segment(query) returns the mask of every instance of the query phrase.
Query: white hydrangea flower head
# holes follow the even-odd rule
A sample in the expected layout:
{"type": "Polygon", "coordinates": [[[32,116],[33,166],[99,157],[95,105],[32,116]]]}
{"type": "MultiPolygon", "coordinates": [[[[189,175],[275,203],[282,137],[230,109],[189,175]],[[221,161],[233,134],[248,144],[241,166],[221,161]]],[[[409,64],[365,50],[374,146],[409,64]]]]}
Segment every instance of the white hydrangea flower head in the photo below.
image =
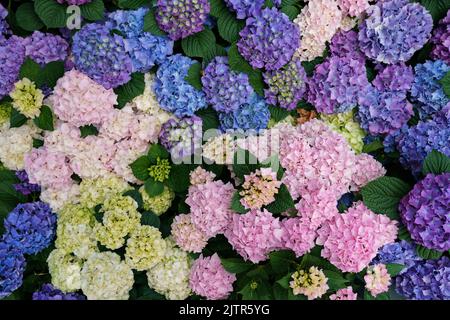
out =
{"type": "Polygon", "coordinates": [[[81,289],[81,270],[83,263],[81,259],[61,249],[54,249],[50,254],[47,260],[50,275],[52,284],[57,288],[65,292],[72,292],[81,289]]]}

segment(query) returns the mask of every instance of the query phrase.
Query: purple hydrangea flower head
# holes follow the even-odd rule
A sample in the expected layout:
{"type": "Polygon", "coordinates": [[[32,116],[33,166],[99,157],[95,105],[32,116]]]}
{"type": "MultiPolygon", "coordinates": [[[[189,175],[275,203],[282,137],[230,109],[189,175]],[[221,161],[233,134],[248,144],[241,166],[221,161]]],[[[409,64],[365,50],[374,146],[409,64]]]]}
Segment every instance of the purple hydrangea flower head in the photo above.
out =
{"type": "Polygon", "coordinates": [[[264,73],[264,80],[269,88],[264,91],[266,100],[269,104],[276,105],[289,110],[292,110],[296,108],[297,104],[303,97],[306,91],[306,86],[307,76],[299,58],[294,56],[291,62],[290,62],[281,69],[264,73]]]}
{"type": "Polygon", "coordinates": [[[395,152],[397,149],[400,140],[403,136],[408,130],[409,129],[408,125],[404,125],[402,128],[396,131],[390,133],[386,135],[383,141],[384,148],[384,152],[388,153],[395,152]]]}
{"type": "Polygon", "coordinates": [[[264,100],[254,95],[254,98],[248,103],[241,106],[236,110],[230,113],[219,113],[219,118],[222,131],[233,130],[252,130],[259,131],[266,128],[270,119],[270,113],[267,105],[264,100]]]}
{"type": "Polygon", "coordinates": [[[411,94],[413,101],[418,102],[420,107],[418,107],[420,119],[425,119],[431,116],[446,106],[450,101],[444,92],[442,86],[439,81],[450,71],[450,66],[442,61],[438,60],[436,61],[428,61],[423,64],[416,65],[415,70],[415,76],[411,91],[411,94]]]}
{"type": "Polygon", "coordinates": [[[23,274],[25,270],[26,262],[24,257],[20,250],[9,244],[3,241],[0,241],[0,300],[8,296],[22,285],[23,278],[23,274]]]}
{"type": "Polygon", "coordinates": [[[395,132],[404,126],[413,115],[414,114],[412,105],[406,98],[406,92],[384,91],[380,91],[373,87],[370,87],[360,95],[358,117],[361,127],[372,135],[383,135],[395,132]]]}
{"type": "Polygon", "coordinates": [[[330,51],[331,55],[341,57],[345,56],[350,55],[355,59],[359,59],[363,61],[366,59],[364,53],[361,52],[359,48],[358,36],[357,32],[351,30],[349,31],[341,31],[335,34],[332,39],[330,43],[330,51]]]}
{"type": "Polygon", "coordinates": [[[44,65],[52,61],[65,60],[68,54],[69,45],[66,40],[61,37],[60,36],[48,33],[44,33],[39,31],[34,31],[32,35],[23,39],[23,44],[25,47],[25,52],[26,56],[30,58],[34,61],[42,65],[44,65]]]}
{"type": "Polygon", "coordinates": [[[260,14],[264,4],[265,0],[225,0],[227,7],[236,13],[238,19],[243,19],[260,14]]]}
{"type": "Polygon", "coordinates": [[[437,260],[428,260],[418,261],[405,272],[397,276],[395,280],[396,291],[401,295],[408,299],[417,300],[450,300],[450,258],[443,256],[437,260]]]}
{"type": "Polygon", "coordinates": [[[76,69],[84,73],[97,82],[101,84],[107,89],[115,88],[127,82],[131,79],[132,65],[131,59],[125,50],[124,39],[120,36],[116,34],[111,34],[109,28],[106,26],[95,23],[91,23],[86,25],[74,35],[73,39],[72,52],[76,69]]]}
{"type": "Polygon", "coordinates": [[[372,260],[371,264],[391,264],[391,263],[403,265],[406,267],[400,272],[402,273],[405,272],[407,268],[411,266],[417,261],[422,260],[416,253],[416,246],[409,242],[402,240],[401,241],[387,244],[380,248],[376,257],[372,260]]]}
{"type": "Polygon", "coordinates": [[[60,290],[56,288],[51,284],[43,284],[40,290],[33,293],[32,298],[32,300],[86,300],[86,296],[76,293],[65,293],[60,290]]]}
{"type": "Polygon", "coordinates": [[[160,142],[171,154],[173,159],[182,159],[195,153],[201,148],[202,140],[202,119],[196,116],[188,117],[180,119],[171,119],[164,123],[159,136],[160,142]]]}
{"type": "Polygon", "coordinates": [[[12,37],[7,40],[0,42],[0,99],[9,94],[18,78],[20,68],[25,58],[25,49],[22,43],[22,39],[13,35],[12,37]]]}
{"type": "Polygon", "coordinates": [[[255,94],[252,86],[250,85],[248,75],[243,73],[236,72],[231,70],[228,63],[228,57],[219,56],[212,60],[205,69],[201,79],[203,87],[203,90],[206,96],[206,100],[217,112],[232,112],[242,105],[249,102],[255,94]]]}
{"type": "Polygon", "coordinates": [[[28,195],[32,193],[39,192],[40,192],[41,189],[39,185],[35,184],[31,184],[29,181],[28,176],[25,170],[20,170],[22,171],[16,171],[15,173],[16,177],[20,180],[20,183],[14,184],[14,187],[16,191],[21,193],[24,195],[28,195]]]}
{"type": "Polygon", "coordinates": [[[400,201],[399,209],[402,220],[411,235],[411,237],[414,241],[427,248],[443,252],[450,249],[450,173],[444,173],[439,175],[429,174],[422,180],[416,184],[412,190],[400,201]]]}
{"type": "Polygon", "coordinates": [[[149,9],[143,7],[136,10],[117,10],[108,14],[108,20],[105,24],[111,29],[115,29],[122,33],[126,38],[131,38],[138,37],[143,34],[144,20],[144,16],[148,13],[149,9]]]}
{"type": "Polygon", "coordinates": [[[46,248],[54,238],[56,226],[56,215],[52,211],[48,204],[41,202],[34,202],[32,203],[18,204],[14,210],[10,212],[4,221],[5,232],[4,241],[19,249],[25,254],[35,254],[46,248]]]}
{"type": "Polygon", "coordinates": [[[173,113],[178,117],[191,116],[198,110],[206,107],[207,105],[204,92],[196,89],[185,80],[191,65],[195,63],[193,60],[180,54],[176,54],[168,58],[159,68],[157,72],[154,87],[157,99],[162,109],[173,113]]]}
{"type": "Polygon", "coordinates": [[[6,34],[7,36],[10,32],[9,26],[6,20],[7,15],[8,17],[8,12],[0,3],[0,41],[4,40],[6,34]]]}
{"type": "Polygon", "coordinates": [[[366,91],[370,84],[367,79],[365,64],[361,60],[355,59],[351,56],[340,57],[336,56],[331,56],[325,60],[322,64],[316,66],[313,76],[308,80],[308,101],[316,107],[317,111],[327,114],[346,112],[357,105],[359,96],[362,92],[366,91]]]}
{"type": "Polygon", "coordinates": [[[89,3],[93,0],[57,0],[57,2],[61,4],[76,5],[82,5],[88,3],[89,3]]]}
{"type": "Polygon", "coordinates": [[[264,8],[260,15],[249,17],[246,21],[246,25],[240,33],[241,38],[237,44],[240,53],[250,64],[254,68],[264,68],[269,71],[276,70],[280,68],[290,61],[297,48],[300,46],[300,32],[297,25],[290,21],[286,15],[275,8],[264,8]]]}
{"type": "Polygon", "coordinates": [[[439,23],[439,24],[435,30],[432,37],[431,42],[434,46],[431,54],[431,58],[435,60],[443,60],[446,64],[450,65],[450,9],[445,16],[439,23]]]}
{"type": "Polygon", "coordinates": [[[417,3],[410,3],[409,0],[386,0],[378,3],[369,7],[366,12],[368,16],[361,25],[358,36],[361,50],[365,53],[368,58],[388,64],[408,61],[416,51],[423,47],[425,43],[429,40],[433,26],[433,21],[429,12],[421,5],[417,3]]]}
{"type": "Polygon", "coordinates": [[[161,30],[165,31],[172,40],[178,40],[199,32],[203,30],[205,22],[210,11],[210,5],[208,0],[158,0],[155,14],[157,22],[161,30]]]}
{"type": "Polygon", "coordinates": [[[379,68],[379,71],[373,82],[374,87],[381,91],[391,91],[406,92],[410,90],[414,79],[414,75],[412,67],[407,66],[403,63],[398,64],[390,65],[385,67],[379,68]]]}

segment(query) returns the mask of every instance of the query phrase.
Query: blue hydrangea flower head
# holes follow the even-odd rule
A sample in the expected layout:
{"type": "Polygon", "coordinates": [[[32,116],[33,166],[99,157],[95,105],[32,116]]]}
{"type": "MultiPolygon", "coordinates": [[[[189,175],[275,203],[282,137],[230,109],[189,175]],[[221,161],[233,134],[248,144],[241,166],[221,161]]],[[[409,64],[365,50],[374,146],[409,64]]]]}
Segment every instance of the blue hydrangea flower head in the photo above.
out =
{"type": "Polygon", "coordinates": [[[21,251],[10,244],[0,240],[0,300],[8,296],[22,285],[23,277],[23,272],[24,274],[26,264],[25,259],[21,251]]]}
{"type": "Polygon", "coordinates": [[[264,4],[265,0],[225,0],[227,7],[236,13],[238,19],[244,19],[248,17],[253,16],[260,14],[264,4]]]}
{"type": "Polygon", "coordinates": [[[65,293],[60,290],[56,288],[51,284],[44,284],[39,291],[34,292],[32,296],[32,300],[86,300],[86,296],[76,293],[65,293]]]}
{"type": "Polygon", "coordinates": [[[387,244],[380,248],[376,257],[372,260],[371,264],[398,264],[406,266],[401,272],[402,273],[404,272],[417,261],[422,260],[416,253],[416,246],[409,242],[402,240],[401,241],[387,244]]]}
{"type": "Polygon", "coordinates": [[[22,43],[22,39],[16,36],[13,36],[8,39],[4,41],[0,41],[0,99],[9,94],[18,78],[19,74],[20,68],[25,58],[25,48],[22,43]]]}

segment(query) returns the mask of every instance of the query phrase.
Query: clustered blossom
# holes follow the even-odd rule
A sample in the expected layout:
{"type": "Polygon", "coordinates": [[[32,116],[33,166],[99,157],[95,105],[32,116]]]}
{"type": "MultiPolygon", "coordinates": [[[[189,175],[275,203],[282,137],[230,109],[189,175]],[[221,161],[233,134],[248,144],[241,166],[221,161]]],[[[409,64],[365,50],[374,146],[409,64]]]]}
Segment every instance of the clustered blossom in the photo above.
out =
{"type": "Polygon", "coordinates": [[[155,181],[162,182],[169,178],[171,167],[171,166],[168,159],[162,159],[159,157],[157,157],[156,162],[156,164],[152,164],[148,169],[149,176],[153,178],[155,181]]]}
{"type": "Polygon", "coordinates": [[[351,56],[355,59],[365,61],[365,55],[361,52],[359,48],[358,35],[356,31],[351,30],[349,31],[340,31],[336,33],[333,37],[330,42],[330,51],[331,55],[340,57],[351,56]]]}
{"type": "Polygon", "coordinates": [[[13,100],[12,104],[14,108],[22,114],[29,118],[33,119],[39,116],[41,107],[44,99],[44,95],[41,90],[37,88],[36,84],[27,78],[23,78],[23,79],[15,83],[13,89],[10,94],[10,96],[13,100]]]}
{"type": "Polygon", "coordinates": [[[335,294],[330,295],[330,300],[357,300],[357,293],[354,293],[352,287],[350,286],[348,287],[337,290],[335,294]]]}
{"type": "Polygon", "coordinates": [[[369,0],[337,0],[340,8],[343,12],[350,15],[351,16],[359,16],[363,13],[369,8],[370,4],[369,5],[369,0]]]}
{"type": "Polygon", "coordinates": [[[317,236],[316,229],[312,226],[310,222],[307,218],[299,217],[295,217],[282,220],[282,226],[284,231],[283,235],[282,242],[285,248],[294,251],[297,257],[303,256],[304,254],[309,252],[315,245],[315,240],[317,236]]]}
{"type": "Polygon", "coordinates": [[[387,244],[380,248],[377,255],[372,262],[374,264],[378,264],[380,263],[385,264],[389,264],[393,263],[403,265],[406,267],[400,272],[403,272],[417,261],[422,259],[417,255],[415,245],[409,242],[403,240],[399,242],[391,243],[387,244]]]}
{"type": "Polygon", "coordinates": [[[444,93],[443,86],[439,81],[450,71],[450,66],[442,61],[439,60],[435,61],[428,61],[423,64],[416,65],[415,70],[415,76],[411,91],[412,100],[419,103],[418,111],[421,119],[426,119],[444,108],[450,102],[450,98],[444,93]]]}
{"type": "Polygon", "coordinates": [[[242,191],[239,193],[242,197],[240,202],[246,209],[258,209],[275,201],[275,196],[278,192],[279,186],[280,188],[282,182],[278,181],[276,173],[270,168],[263,168],[257,170],[249,175],[244,175],[244,182],[242,185],[242,191]]]}
{"type": "Polygon", "coordinates": [[[414,75],[412,67],[408,66],[403,63],[388,65],[380,70],[373,82],[374,87],[380,91],[386,91],[403,92],[405,93],[411,89],[412,84],[414,80],[414,75]]]}
{"type": "Polygon", "coordinates": [[[225,270],[221,263],[220,257],[216,253],[209,257],[203,257],[203,254],[196,260],[194,262],[192,266],[189,278],[189,282],[192,289],[195,293],[208,299],[209,300],[213,300],[226,299],[233,290],[233,284],[236,280],[236,276],[233,274],[225,270]]]}
{"type": "Polygon", "coordinates": [[[213,106],[216,111],[228,113],[234,111],[242,105],[249,103],[255,94],[253,88],[250,84],[248,75],[243,73],[239,73],[230,69],[227,57],[220,56],[215,58],[208,64],[203,73],[201,80],[203,86],[202,89],[206,96],[206,101],[213,106]]]}
{"type": "Polygon", "coordinates": [[[417,300],[450,300],[450,293],[448,289],[448,280],[450,276],[450,258],[444,256],[437,260],[428,260],[418,261],[405,272],[395,278],[396,291],[401,295],[408,299],[417,300]]]}
{"type": "Polygon", "coordinates": [[[181,0],[177,1],[163,0],[158,0],[156,6],[156,12],[155,14],[157,22],[160,28],[167,33],[172,40],[178,40],[199,32],[203,30],[203,26],[207,18],[210,11],[210,5],[208,0],[181,0]]]}
{"type": "Polygon", "coordinates": [[[307,77],[304,69],[298,56],[294,56],[290,62],[287,65],[280,69],[275,71],[267,72],[263,74],[265,83],[268,85],[269,89],[264,90],[266,101],[270,104],[279,106],[288,110],[292,110],[295,109],[298,103],[303,97],[306,90],[306,85],[307,77]]]}
{"type": "Polygon", "coordinates": [[[322,257],[326,258],[337,267],[343,271],[348,272],[359,272],[365,268],[377,254],[379,248],[388,243],[394,242],[397,236],[397,222],[389,219],[387,216],[375,214],[371,211],[361,202],[356,202],[346,213],[334,216],[330,221],[325,223],[318,231],[317,244],[324,246],[321,253],[322,257]]]}
{"type": "Polygon", "coordinates": [[[217,164],[232,164],[235,151],[235,142],[233,138],[230,134],[225,133],[220,135],[211,137],[203,144],[202,149],[203,157],[210,160],[215,162],[217,164]]]}
{"type": "Polygon", "coordinates": [[[328,283],[327,285],[328,280],[322,270],[312,265],[307,271],[303,270],[299,270],[292,274],[292,280],[289,285],[293,290],[294,295],[302,294],[307,296],[308,300],[313,300],[319,298],[326,293],[329,288],[328,283]]]}
{"type": "Polygon", "coordinates": [[[211,182],[215,179],[216,175],[212,172],[208,171],[200,166],[199,165],[196,169],[190,172],[190,184],[193,185],[197,185],[204,184],[210,182],[211,182]]]}
{"type": "Polygon", "coordinates": [[[423,47],[426,42],[430,39],[433,23],[431,15],[421,4],[415,3],[411,3],[407,0],[390,0],[383,1],[369,7],[366,12],[368,16],[360,26],[359,32],[358,36],[361,50],[371,59],[388,64],[408,61],[416,51],[423,47]]]}
{"type": "Polygon", "coordinates": [[[203,108],[207,105],[204,93],[196,89],[185,80],[185,78],[188,74],[189,68],[194,64],[193,60],[180,54],[176,54],[168,58],[159,68],[156,74],[156,80],[154,86],[157,99],[162,109],[174,113],[176,117],[191,116],[198,110],[203,108]]]}
{"type": "Polygon", "coordinates": [[[81,271],[83,264],[81,259],[63,250],[59,249],[54,249],[49,255],[47,261],[52,284],[56,288],[65,292],[73,292],[79,290],[81,287],[81,271]]]}
{"type": "Polygon", "coordinates": [[[49,33],[45,33],[38,31],[34,31],[32,35],[23,39],[22,43],[25,48],[25,52],[26,56],[30,58],[37,63],[44,65],[50,62],[57,61],[59,60],[64,61],[68,54],[68,50],[69,46],[66,40],[59,36],[49,33]]]}
{"type": "Polygon", "coordinates": [[[22,252],[18,249],[12,245],[3,241],[0,241],[0,300],[8,296],[22,285],[23,278],[23,274],[25,270],[26,263],[22,252]]]}
{"type": "Polygon", "coordinates": [[[56,221],[56,216],[47,204],[42,202],[34,202],[30,203],[19,204],[9,213],[4,222],[5,232],[3,238],[5,242],[12,245],[21,251],[26,254],[35,254],[41,251],[50,245],[55,235],[56,221]]]}
{"type": "Polygon", "coordinates": [[[263,211],[257,210],[252,210],[245,214],[233,214],[225,231],[225,235],[229,242],[238,253],[246,260],[256,263],[266,260],[270,252],[277,249],[282,248],[282,240],[284,232],[282,225],[279,219],[272,216],[270,212],[264,209],[263,211]]]}
{"type": "Polygon", "coordinates": [[[41,190],[40,186],[36,184],[30,183],[27,173],[23,170],[15,172],[15,176],[19,179],[19,183],[14,184],[14,189],[24,195],[30,195],[30,194],[39,192],[41,190]]]}
{"type": "Polygon", "coordinates": [[[430,42],[434,45],[433,49],[431,53],[431,57],[435,60],[443,60],[446,64],[450,65],[450,9],[445,16],[439,23],[437,27],[433,33],[433,35],[430,42]]]}
{"type": "Polygon", "coordinates": [[[125,48],[124,39],[120,36],[116,34],[111,34],[109,28],[103,25],[92,23],[84,25],[73,37],[72,51],[75,67],[95,81],[102,85],[107,89],[115,88],[127,82],[131,79],[132,65],[132,61],[125,48]]]}
{"type": "Polygon", "coordinates": [[[14,36],[2,42],[0,38],[0,98],[2,98],[10,93],[13,88],[16,81],[19,75],[20,68],[25,58],[25,48],[21,42],[21,38],[14,36]]]}
{"type": "Polygon", "coordinates": [[[6,35],[7,35],[10,33],[9,26],[6,20],[7,15],[8,17],[8,12],[6,8],[2,7],[4,6],[0,4],[0,41],[4,40],[6,35]]]}
{"type": "Polygon", "coordinates": [[[174,240],[179,247],[184,250],[189,252],[200,253],[207,244],[208,238],[192,223],[191,214],[180,214],[175,216],[174,220],[171,226],[171,233],[174,240]]]}
{"type": "Polygon", "coordinates": [[[84,206],[88,208],[93,208],[100,204],[104,203],[104,201],[112,197],[117,195],[122,194],[127,191],[131,188],[126,181],[119,177],[113,174],[109,174],[107,175],[93,179],[83,179],[80,184],[80,203],[84,206]]]}
{"type": "Polygon", "coordinates": [[[76,293],[65,293],[60,290],[56,288],[51,284],[44,284],[41,288],[41,289],[33,293],[32,298],[32,300],[83,300],[87,299],[83,295],[76,293]]]}
{"type": "Polygon", "coordinates": [[[236,14],[238,19],[245,19],[248,17],[254,16],[260,14],[264,4],[264,0],[225,0],[225,2],[228,8],[237,13],[236,14]]]}
{"type": "Polygon", "coordinates": [[[238,50],[241,54],[250,64],[253,68],[264,68],[269,71],[278,69],[290,61],[295,51],[300,46],[300,32],[298,27],[293,23],[289,19],[286,15],[275,8],[266,8],[258,15],[249,17],[246,21],[246,26],[240,32],[241,39],[237,43],[238,50]]]}
{"type": "Polygon", "coordinates": [[[385,265],[383,264],[376,264],[376,265],[368,267],[366,275],[364,277],[365,284],[365,288],[369,291],[371,295],[375,297],[380,294],[388,291],[391,283],[391,278],[385,265]]]}
{"type": "Polygon", "coordinates": [[[448,228],[450,224],[450,218],[449,214],[450,208],[450,173],[444,173],[439,175],[429,174],[422,180],[416,184],[412,190],[401,200],[399,207],[400,214],[403,222],[411,235],[412,239],[419,244],[427,248],[437,250],[443,252],[450,250],[450,231],[448,228]]]}
{"type": "Polygon", "coordinates": [[[167,211],[171,207],[172,202],[175,198],[175,194],[173,190],[164,185],[164,189],[162,193],[156,196],[152,197],[149,196],[144,187],[141,187],[139,190],[143,200],[143,206],[145,210],[151,211],[157,215],[161,215],[167,211]]]}

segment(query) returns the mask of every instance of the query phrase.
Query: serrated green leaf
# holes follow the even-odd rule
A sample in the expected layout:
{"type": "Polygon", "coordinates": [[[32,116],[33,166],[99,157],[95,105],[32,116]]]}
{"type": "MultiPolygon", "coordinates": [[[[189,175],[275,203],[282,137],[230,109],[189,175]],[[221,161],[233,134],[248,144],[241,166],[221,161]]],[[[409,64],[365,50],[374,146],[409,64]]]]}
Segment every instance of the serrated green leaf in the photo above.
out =
{"type": "Polygon", "coordinates": [[[287,15],[290,20],[292,21],[298,16],[300,12],[299,8],[293,5],[286,5],[288,6],[283,6],[280,11],[287,15]]]}
{"type": "Polygon", "coordinates": [[[206,52],[204,56],[203,57],[203,65],[205,66],[211,62],[215,57],[220,56],[227,56],[227,52],[225,48],[217,44],[215,44],[215,46],[206,52]]]}
{"type": "Polygon", "coordinates": [[[271,105],[270,104],[269,109],[271,116],[271,120],[272,118],[275,122],[279,122],[285,119],[290,114],[289,111],[283,108],[271,105]]]}
{"type": "Polygon", "coordinates": [[[21,5],[17,8],[16,15],[17,24],[23,29],[29,31],[33,31],[38,30],[44,27],[44,23],[40,19],[35,12],[33,3],[28,2],[21,5]]]}
{"type": "Polygon", "coordinates": [[[160,225],[160,219],[157,215],[152,212],[147,211],[141,214],[141,224],[151,226],[159,229],[160,225]]]}
{"type": "Polygon", "coordinates": [[[282,0],[281,3],[281,7],[289,6],[291,5],[295,5],[299,3],[299,0],[282,0]]]}
{"type": "Polygon", "coordinates": [[[62,28],[66,26],[67,19],[66,8],[67,6],[60,4],[54,0],[34,0],[34,8],[36,13],[42,22],[49,28],[62,28]]]}
{"type": "Polygon", "coordinates": [[[208,107],[208,108],[197,111],[196,114],[198,116],[202,119],[202,126],[203,132],[204,132],[211,129],[216,129],[218,128],[220,124],[217,112],[211,107],[208,107]]]}
{"type": "Polygon", "coordinates": [[[40,68],[40,73],[38,77],[38,82],[45,84],[49,87],[52,88],[56,85],[58,79],[62,77],[64,74],[65,70],[63,61],[53,61],[46,64],[41,70],[40,68]]]}
{"type": "Polygon", "coordinates": [[[387,267],[388,272],[391,277],[392,278],[398,275],[405,267],[405,266],[401,264],[389,263],[390,264],[386,264],[386,269],[387,267]]]}
{"type": "Polygon", "coordinates": [[[398,237],[400,240],[404,240],[410,242],[411,242],[411,236],[409,232],[405,226],[401,225],[399,228],[398,233],[398,237]]]}
{"type": "Polygon", "coordinates": [[[239,194],[239,191],[236,191],[233,195],[231,203],[231,209],[237,213],[242,214],[244,214],[248,212],[249,210],[244,207],[241,203],[240,201],[241,197],[239,194]]]}
{"type": "Polygon", "coordinates": [[[228,51],[228,57],[230,69],[239,72],[247,73],[247,74],[251,73],[255,71],[251,66],[242,56],[239,52],[238,48],[235,42],[230,47],[228,51]]]}
{"type": "Polygon", "coordinates": [[[41,108],[39,116],[34,119],[33,121],[37,127],[43,130],[52,131],[54,130],[53,117],[53,112],[48,106],[44,105],[41,108]]]}
{"type": "Polygon", "coordinates": [[[133,162],[130,166],[134,176],[138,179],[142,181],[146,181],[149,177],[149,173],[148,168],[150,167],[151,163],[150,159],[146,156],[142,156],[133,162]]]}
{"type": "Polygon", "coordinates": [[[114,91],[118,96],[118,107],[121,108],[125,106],[125,104],[131,101],[136,97],[143,94],[145,88],[144,73],[132,73],[130,81],[125,84],[114,89],[114,91]]]}
{"type": "Polygon", "coordinates": [[[241,179],[244,179],[244,175],[248,175],[256,170],[261,168],[261,166],[258,162],[257,158],[247,150],[245,150],[238,148],[233,157],[233,171],[236,176],[241,179]]]}
{"type": "Polygon", "coordinates": [[[214,50],[216,45],[215,41],[216,41],[214,34],[210,29],[206,28],[204,30],[198,33],[192,35],[181,40],[181,45],[184,52],[188,57],[203,57],[208,55],[210,50],[214,50]]]}
{"type": "Polygon", "coordinates": [[[81,16],[86,19],[91,21],[95,21],[103,19],[104,15],[105,7],[103,1],[104,0],[91,0],[93,1],[84,4],[80,6],[81,16]]]}
{"type": "Polygon", "coordinates": [[[253,267],[253,264],[245,261],[239,258],[229,258],[227,259],[221,258],[221,261],[222,265],[225,269],[226,270],[231,273],[237,274],[245,272],[249,270],[253,267]]]}
{"type": "Polygon", "coordinates": [[[168,159],[170,155],[168,151],[162,146],[159,144],[152,144],[148,152],[148,158],[151,164],[155,164],[158,158],[161,159],[168,159]]]}
{"type": "Polygon", "coordinates": [[[143,206],[143,199],[141,194],[138,190],[132,189],[133,190],[129,190],[123,193],[123,196],[128,196],[134,199],[138,205],[139,208],[142,208],[143,206]]]}
{"type": "Polygon", "coordinates": [[[98,135],[99,132],[97,128],[93,125],[87,125],[80,127],[80,134],[82,138],[84,138],[91,135],[98,135]]]}
{"type": "Polygon", "coordinates": [[[144,188],[147,193],[150,197],[154,197],[160,195],[164,190],[164,185],[162,182],[156,181],[152,178],[150,178],[145,181],[144,188]]]}
{"type": "Polygon", "coordinates": [[[450,173],[450,158],[443,154],[435,150],[432,150],[427,156],[424,161],[422,171],[424,175],[431,173],[435,174],[450,173]]]}
{"type": "Polygon", "coordinates": [[[290,282],[292,279],[292,275],[293,274],[289,273],[285,275],[285,276],[275,282],[278,284],[283,288],[286,289],[290,289],[290,282]]]}
{"type": "Polygon", "coordinates": [[[374,152],[383,148],[385,148],[384,147],[383,143],[379,140],[376,140],[364,146],[362,151],[365,153],[369,153],[374,152]]]}
{"type": "Polygon", "coordinates": [[[450,0],[416,0],[416,2],[420,2],[431,14],[435,22],[439,21],[441,19],[445,16],[447,12],[450,8],[450,0]]]}
{"type": "Polygon", "coordinates": [[[277,194],[275,196],[275,201],[268,205],[266,207],[267,210],[274,214],[280,214],[286,211],[295,207],[295,204],[286,186],[287,185],[282,184],[279,189],[277,194]]]}
{"type": "Polygon", "coordinates": [[[201,64],[197,62],[197,63],[192,64],[188,71],[188,73],[186,77],[185,76],[185,80],[195,88],[198,90],[202,90],[202,85],[201,78],[202,68],[201,64]]]}
{"type": "Polygon", "coordinates": [[[365,205],[374,212],[387,215],[393,219],[399,219],[398,209],[398,205],[402,197],[403,197],[410,191],[410,187],[408,184],[397,178],[384,176],[370,182],[362,188],[361,192],[363,199],[365,205]]]}
{"type": "Polygon", "coordinates": [[[323,270],[324,274],[328,278],[327,283],[330,289],[334,291],[347,287],[349,281],[342,276],[344,275],[340,272],[333,271],[329,270],[323,270]]]}
{"type": "Polygon", "coordinates": [[[263,78],[262,73],[261,71],[254,71],[248,74],[249,78],[249,82],[250,84],[253,88],[256,93],[261,96],[264,96],[264,82],[263,78]]]}
{"type": "Polygon", "coordinates": [[[36,83],[37,86],[39,86],[41,81],[40,75],[41,71],[41,69],[40,65],[29,58],[26,58],[22,65],[21,65],[19,73],[19,77],[20,79],[27,78],[32,81],[36,83]]]}
{"type": "Polygon", "coordinates": [[[165,36],[166,34],[165,32],[160,29],[155,16],[155,12],[154,9],[150,9],[148,13],[144,16],[144,23],[143,30],[144,32],[148,32],[154,35],[159,36],[165,36]]]}
{"type": "Polygon", "coordinates": [[[28,119],[18,111],[16,109],[12,109],[10,117],[10,128],[19,127],[26,123],[28,119]]]}
{"type": "Polygon", "coordinates": [[[442,255],[443,253],[438,251],[426,248],[420,245],[417,245],[416,248],[416,252],[418,255],[420,257],[427,260],[430,259],[439,259],[442,255]]]}
{"type": "Polygon", "coordinates": [[[449,99],[450,97],[450,71],[448,72],[447,72],[445,76],[439,81],[442,86],[444,92],[449,99]]]}
{"type": "Polygon", "coordinates": [[[221,37],[225,40],[231,43],[236,42],[239,38],[239,33],[245,25],[245,22],[242,20],[238,20],[229,10],[225,10],[220,16],[217,22],[218,30],[221,37]]]}
{"type": "Polygon", "coordinates": [[[279,251],[274,251],[269,253],[269,259],[272,270],[276,273],[283,273],[290,272],[291,267],[294,262],[295,264],[295,253],[290,250],[281,250],[279,251]]]}
{"type": "Polygon", "coordinates": [[[187,191],[190,185],[190,172],[195,169],[196,165],[186,164],[181,164],[179,165],[173,165],[170,172],[168,181],[167,182],[169,187],[175,192],[179,193],[183,193],[187,191]]]}
{"type": "Polygon", "coordinates": [[[214,17],[219,18],[224,12],[228,11],[228,9],[224,1],[225,0],[210,0],[210,15],[214,17]]]}
{"type": "Polygon", "coordinates": [[[117,6],[122,9],[137,9],[142,6],[145,5],[148,0],[117,0],[117,6]]]}

